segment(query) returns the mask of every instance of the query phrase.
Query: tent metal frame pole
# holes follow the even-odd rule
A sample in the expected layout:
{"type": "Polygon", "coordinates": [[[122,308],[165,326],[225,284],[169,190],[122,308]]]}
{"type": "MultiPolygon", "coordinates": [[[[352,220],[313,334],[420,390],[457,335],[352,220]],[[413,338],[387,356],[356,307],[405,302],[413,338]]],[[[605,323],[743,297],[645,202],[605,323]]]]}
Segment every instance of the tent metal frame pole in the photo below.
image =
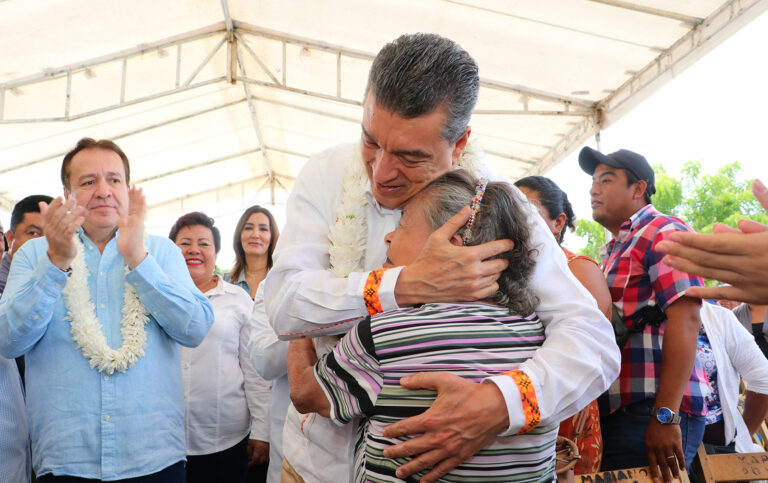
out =
{"type": "MultiPolygon", "coordinates": [[[[192,84],[200,72],[208,65],[224,43],[229,43],[228,56],[230,69],[215,79],[233,83],[240,82],[275,88],[302,95],[358,106],[362,106],[361,100],[342,98],[342,64],[345,57],[372,61],[374,55],[356,50],[255,27],[229,18],[226,0],[222,0],[222,5],[225,10],[225,21],[192,32],[120,52],[46,71],[43,75],[29,76],[0,85],[0,93],[4,94],[6,90],[34,83],[47,81],[68,76],[68,97],[64,107],[65,115],[40,118],[7,119],[5,114],[6,101],[0,105],[0,123],[51,122],[67,121],[101,113],[113,109],[166,96],[191,88],[210,84],[211,80],[192,84]],[[121,60],[120,97],[118,102],[72,116],[67,108],[71,99],[71,76],[85,70],[121,60]],[[174,88],[132,100],[126,100],[128,60],[146,53],[166,49],[175,45],[177,49],[175,80],[174,88]],[[314,49],[335,54],[336,72],[335,95],[292,87],[287,84],[288,69],[287,44],[314,49]],[[249,35],[282,42],[282,81],[275,76],[246,40],[249,35]],[[181,65],[183,44],[222,35],[214,47],[185,80],[181,82],[181,65]],[[239,76],[236,71],[237,55],[243,62],[241,45],[272,82],[268,82],[248,77],[242,69],[239,76]],[[226,30],[231,23],[232,31],[226,30]]],[[[477,114],[530,114],[550,116],[574,115],[585,116],[592,112],[593,104],[582,99],[555,95],[545,92],[481,78],[482,87],[520,95],[524,106],[523,110],[478,110],[477,114]],[[539,109],[534,111],[528,109],[528,99],[536,99],[550,103],[559,104],[552,111],[539,109]]]]}
{"type": "MultiPolygon", "coordinates": [[[[137,129],[120,133],[111,137],[112,140],[117,140],[159,128],[177,122],[186,120],[218,110],[239,104],[245,101],[245,97],[240,99],[223,104],[190,113],[137,129]]],[[[0,169],[0,174],[11,172],[17,170],[26,168],[54,159],[63,157],[66,153],[66,151],[32,160],[9,168],[0,169]]]]}
{"type": "Polygon", "coordinates": [[[619,0],[589,0],[593,2],[605,4],[611,6],[630,10],[679,21],[688,24],[692,26],[700,24],[703,20],[702,18],[690,16],[670,11],[645,6],[630,2],[619,0]]]}
{"type": "Polygon", "coordinates": [[[245,77],[247,76],[240,76],[236,79],[244,83],[267,87],[271,87],[289,92],[325,100],[333,101],[356,106],[361,108],[363,102],[344,98],[337,98],[336,96],[317,92],[315,92],[283,85],[275,86],[274,84],[256,79],[245,77]]]}
{"type": "Polygon", "coordinates": [[[119,60],[140,56],[150,52],[166,49],[178,45],[222,34],[226,31],[223,22],[219,22],[210,26],[147,44],[91,59],[66,65],[58,68],[46,69],[42,75],[37,74],[16,79],[5,83],[0,86],[7,89],[59,78],[66,76],[67,72],[78,73],[88,68],[93,68],[119,60]]]}
{"type": "Polygon", "coordinates": [[[548,116],[566,116],[583,117],[590,116],[595,113],[591,110],[581,110],[577,111],[571,110],[557,111],[535,110],[529,110],[525,109],[521,110],[501,109],[477,109],[472,113],[475,115],[525,115],[548,116]]]}
{"type": "Polygon", "coordinates": [[[758,16],[768,9],[768,0],[731,0],[723,5],[716,11],[693,28],[670,47],[659,54],[656,58],[595,106],[596,110],[604,112],[603,128],[609,126],[671,78],[674,77],[730,35],[734,31],[758,16]]]}
{"type": "Polygon", "coordinates": [[[139,184],[154,181],[173,175],[201,168],[222,162],[242,157],[261,152],[261,148],[256,148],[247,150],[232,154],[215,158],[199,163],[174,170],[136,180],[134,184],[139,184]]]}
{"type": "Polygon", "coordinates": [[[211,50],[202,61],[188,77],[183,84],[183,87],[188,87],[191,83],[216,54],[228,39],[224,35],[211,50]]]}
{"type": "Polygon", "coordinates": [[[21,119],[6,119],[0,120],[0,124],[18,124],[31,123],[52,122],[73,121],[99,114],[123,107],[129,106],[179,93],[217,83],[224,81],[224,76],[204,81],[185,87],[165,91],[111,105],[105,106],[89,111],[66,117],[35,118],[21,119]]]}
{"type": "Polygon", "coordinates": [[[768,9],[768,0],[731,0],[723,5],[716,11],[699,23],[669,48],[663,51],[652,61],[604,99],[594,105],[594,116],[584,119],[563,136],[561,140],[547,151],[536,166],[529,170],[527,174],[543,174],[599,130],[603,130],[619,119],[652,93],[693,63],[736,30],[755,18],[768,9]]]}
{"type": "MultiPolygon", "coordinates": [[[[265,179],[265,186],[269,179],[264,175],[259,176],[235,182],[233,182],[207,189],[206,190],[159,202],[148,206],[148,210],[155,209],[167,205],[183,201],[192,197],[215,192],[221,190],[242,187],[247,184],[265,179]]],[[[279,173],[274,176],[287,180],[295,180],[296,177],[279,173]]],[[[282,187],[284,186],[278,181],[277,182],[282,187]]]]}
{"type": "Polygon", "coordinates": [[[264,63],[245,40],[239,33],[235,32],[235,38],[239,41],[238,45],[242,45],[242,46],[254,60],[269,78],[271,79],[275,86],[281,86],[285,85],[278,80],[264,63]]]}
{"type": "MultiPolygon", "coordinates": [[[[262,154],[265,164],[270,185],[271,204],[274,204],[274,175],[271,161],[267,155],[266,148],[253,100],[249,85],[246,83],[242,83],[246,96],[246,100],[249,110],[252,123],[262,154]]],[[[236,50],[238,62],[243,76],[247,76],[242,51],[238,42],[236,50]]]]}

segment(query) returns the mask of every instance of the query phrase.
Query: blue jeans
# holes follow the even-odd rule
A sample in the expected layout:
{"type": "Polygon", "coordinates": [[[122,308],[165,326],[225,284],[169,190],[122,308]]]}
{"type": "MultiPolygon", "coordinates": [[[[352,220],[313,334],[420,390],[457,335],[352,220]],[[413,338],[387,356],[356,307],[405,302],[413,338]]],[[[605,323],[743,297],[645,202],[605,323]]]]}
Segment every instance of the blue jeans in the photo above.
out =
{"type": "MultiPolygon", "coordinates": [[[[622,408],[610,415],[601,418],[601,424],[603,439],[603,457],[602,470],[612,470],[647,466],[648,462],[645,444],[645,433],[653,413],[654,399],[647,399],[622,408]]],[[[686,468],[690,468],[697,451],[702,441],[705,427],[705,416],[695,416],[681,412],[681,419],[680,426],[682,437],[682,446],[686,461],[686,468]]]]}

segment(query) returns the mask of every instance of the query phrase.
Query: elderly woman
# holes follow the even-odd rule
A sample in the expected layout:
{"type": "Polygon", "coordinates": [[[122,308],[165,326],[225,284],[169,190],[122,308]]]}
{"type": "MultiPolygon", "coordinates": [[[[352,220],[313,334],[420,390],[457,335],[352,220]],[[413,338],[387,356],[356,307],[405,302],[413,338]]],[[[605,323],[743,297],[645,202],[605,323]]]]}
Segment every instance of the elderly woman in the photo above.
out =
{"type": "MultiPolygon", "coordinates": [[[[574,228],[574,212],[566,194],[551,179],[541,176],[529,176],[517,180],[515,184],[538,210],[558,243],[562,243],[566,230],[574,228]]],[[[574,469],[577,474],[599,471],[602,457],[602,440],[598,405],[594,400],[587,408],[561,423],[559,434],[574,441],[577,445],[581,458],[574,469]]],[[[574,254],[561,246],[566,256],[571,272],[595,299],[601,311],[610,319],[611,317],[612,301],[605,277],[596,262],[588,257],[574,254]]]]}
{"type": "MultiPolygon", "coordinates": [[[[501,256],[509,260],[509,266],[499,278],[499,292],[484,300],[464,303],[432,303],[366,318],[347,334],[332,351],[317,361],[312,340],[291,341],[288,364],[292,400],[300,412],[316,412],[341,425],[359,421],[362,426],[361,439],[356,448],[356,481],[398,481],[394,470],[404,461],[383,458],[382,449],[399,441],[382,436],[382,429],[389,424],[424,411],[434,402],[435,393],[431,391],[406,391],[398,384],[401,377],[425,371],[448,371],[472,381],[479,381],[490,375],[506,373],[514,377],[525,377],[516,367],[530,358],[544,341],[544,328],[533,311],[538,301],[527,283],[536,261],[530,243],[525,201],[506,183],[477,180],[463,170],[455,170],[435,180],[405,205],[399,228],[386,236],[388,246],[386,266],[407,265],[417,257],[430,235],[463,207],[471,204],[472,212],[469,223],[450,238],[453,244],[475,245],[498,239],[512,239],[515,247],[501,256]]],[[[487,481],[542,481],[553,476],[557,425],[540,426],[522,434],[494,439],[489,446],[445,476],[456,480],[487,481]]]]}
{"type": "Polygon", "coordinates": [[[235,264],[229,275],[229,281],[243,288],[254,298],[259,284],[263,281],[273,264],[272,255],[279,236],[279,232],[273,216],[269,210],[258,205],[254,205],[245,210],[238,222],[234,233],[233,246],[236,258],[235,264]]]}
{"type": "Polygon", "coordinates": [[[198,289],[208,297],[214,309],[215,321],[209,333],[197,348],[181,348],[181,362],[186,407],[187,483],[218,481],[245,482],[249,463],[262,463],[268,455],[267,420],[268,385],[256,372],[249,359],[247,345],[250,333],[250,318],[253,302],[243,290],[226,282],[214,273],[217,255],[220,248],[220,235],[211,218],[200,212],[192,212],[179,218],[171,229],[169,237],[181,250],[191,277],[198,289]]]}

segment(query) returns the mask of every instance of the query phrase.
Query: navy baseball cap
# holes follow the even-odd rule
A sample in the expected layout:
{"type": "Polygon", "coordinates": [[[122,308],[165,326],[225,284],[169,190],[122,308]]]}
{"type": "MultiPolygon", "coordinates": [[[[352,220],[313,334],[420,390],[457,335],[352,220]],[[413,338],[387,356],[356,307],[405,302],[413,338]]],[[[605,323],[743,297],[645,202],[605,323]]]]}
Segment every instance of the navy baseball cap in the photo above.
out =
{"type": "Polygon", "coordinates": [[[623,149],[607,155],[600,152],[589,147],[584,147],[579,154],[579,164],[583,171],[592,176],[598,164],[604,164],[613,167],[623,169],[630,172],[640,180],[646,181],[647,185],[646,191],[649,196],[655,194],[655,176],[652,168],[644,156],[629,150],[623,149]]]}

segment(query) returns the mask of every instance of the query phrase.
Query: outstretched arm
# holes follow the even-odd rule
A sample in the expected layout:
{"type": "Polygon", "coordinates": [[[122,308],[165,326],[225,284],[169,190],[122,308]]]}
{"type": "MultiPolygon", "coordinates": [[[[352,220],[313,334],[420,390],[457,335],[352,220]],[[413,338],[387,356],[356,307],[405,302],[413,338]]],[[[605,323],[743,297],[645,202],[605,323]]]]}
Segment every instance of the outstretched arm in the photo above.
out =
{"type": "Polygon", "coordinates": [[[287,364],[290,389],[290,397],[298,412],[303,414],[315,412],[325,417],[329,417],[330,407],[328,400],[314,376],[314,366],[317,362],[317,358],[314,345],[311,339],[298,339],[290,342],[287,364]]]}
{"type": "MultiPolygon", "coordinates": [[[[750,303],[761,304],[768,303],[768,233],[768,226],[749,220],[743,220],[738,223],[740,231],[723,225],[714,225],[713,234],[677,233],[670,235],[669,240],[658,244],[657,249],[666,254],[665,263],[674,268],[707,278],[729,283],[731,287],[693,287],[685,293],[692,297],[737,300],[750,303]]],[[[756,179],[753,185],[753,192],[764,208],[768,209],[768,190],[762,182],[756,179]]]]}
{"type": "Polygon", "coordinates": [[[473,383],[458,376],[446,373],[420,373],[400,380],[401,386],[410,389],[428,389],[437,391],[438,395],[430,409],[422,414],[398,422],[384,429],[384,435],[389,438],[425,433],[420,437],[410,439],[397,445],[385,448],[384,455],[389,458],[419,456],[397,469],[397,476],[403,478],[423,470],[433,469],[420,480],[425,483],[435,481],[488,445],[510,425],[504,397],[496,385],[491,383],[473,383]]]}

